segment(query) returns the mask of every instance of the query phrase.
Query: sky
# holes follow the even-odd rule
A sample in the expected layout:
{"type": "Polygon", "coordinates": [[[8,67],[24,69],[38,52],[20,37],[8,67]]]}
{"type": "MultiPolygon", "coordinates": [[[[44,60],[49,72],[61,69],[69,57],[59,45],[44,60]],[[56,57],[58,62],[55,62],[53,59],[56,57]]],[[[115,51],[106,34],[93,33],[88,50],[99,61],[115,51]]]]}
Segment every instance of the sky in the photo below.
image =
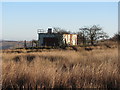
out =
{"type": "Polygon", "coordinates": [[[37,39],[37,29],[42,29],[47,30],[48,27],[59,27],[67,30],[73,32],[78,32],[79,30],[79,28],[86,26],[99,25],[103,30],[105,32],[111,37],[116,33],[118,32],[118,3],[116,2],[3,2],[2,5],[2,39],[7,40],[28,40],[37,39]]]}

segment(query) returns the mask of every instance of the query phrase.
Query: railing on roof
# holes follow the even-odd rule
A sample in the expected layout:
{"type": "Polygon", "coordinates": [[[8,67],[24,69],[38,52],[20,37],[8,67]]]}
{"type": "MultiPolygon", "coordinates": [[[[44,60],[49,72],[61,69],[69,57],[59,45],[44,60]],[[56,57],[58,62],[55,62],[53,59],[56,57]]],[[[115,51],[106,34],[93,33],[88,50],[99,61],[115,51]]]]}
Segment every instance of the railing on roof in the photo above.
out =
{"type": "Polygon", "coordinates": [[[37,33],[45,33],[45,30],[43,29],[37,29],[37,33]]]}

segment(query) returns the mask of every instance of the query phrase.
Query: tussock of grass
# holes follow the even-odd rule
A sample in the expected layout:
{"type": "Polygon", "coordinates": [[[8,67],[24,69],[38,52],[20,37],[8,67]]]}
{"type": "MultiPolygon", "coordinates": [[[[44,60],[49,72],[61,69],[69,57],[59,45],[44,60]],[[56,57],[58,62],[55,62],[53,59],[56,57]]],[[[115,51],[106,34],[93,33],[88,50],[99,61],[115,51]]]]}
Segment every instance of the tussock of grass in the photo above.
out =
{"type": "Polygon", "coordinates": [[[120,86],[120,74],[118,66],[118,54],[117,49],[110,49],[102,50],[96,49],[98,50],[86,51],[79,51],[79,52],[67,50],[65,51],[59,50],[55,50],[48,52],[46,51],[42,52],[22,53],[3,53],[3,57],[2,70],[3,70],[2,75],[2,86],[5,90],[5,88],[14,87],[21,88],[19,87],[34,88],[109,88],[119,88],[120,86]]]}

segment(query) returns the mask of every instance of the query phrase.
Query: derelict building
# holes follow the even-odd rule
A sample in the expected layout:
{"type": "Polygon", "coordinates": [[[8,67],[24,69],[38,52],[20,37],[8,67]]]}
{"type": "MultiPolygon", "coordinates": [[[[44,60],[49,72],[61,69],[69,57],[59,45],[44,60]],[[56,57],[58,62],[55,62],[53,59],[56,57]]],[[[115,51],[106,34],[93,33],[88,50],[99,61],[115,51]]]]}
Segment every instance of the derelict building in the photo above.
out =
{"type": "Polygon", "coordinates": [[[68,45],[77,45],[77,34],[66,34],[54,33],[52,32],[52,28],[48,28],[47,33],[44,33],[39,30],[38,31],[38,46],[55,46],[68,45]]]}

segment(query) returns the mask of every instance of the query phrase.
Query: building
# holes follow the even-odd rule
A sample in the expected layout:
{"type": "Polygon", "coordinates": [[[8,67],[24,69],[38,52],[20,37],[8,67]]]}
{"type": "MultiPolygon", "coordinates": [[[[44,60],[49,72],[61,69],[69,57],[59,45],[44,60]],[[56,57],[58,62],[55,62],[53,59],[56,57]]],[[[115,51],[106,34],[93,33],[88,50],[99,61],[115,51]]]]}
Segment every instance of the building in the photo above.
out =
{"type": "Polygon", "coordinates": [[[67,44],[68,45],[77,45],[77,34],[63,34],[63,42],[67,44]]]}
{"type": "Polygon", "coordinates": [[[38,30],[38,45],[41,46],[58,46],[67,44],[68,45],[77,45],[77,34],[66,34],[52,33],[52,28],[48,28],[48,29],[47,33],[41,32],[41,30],[38,30]]]}

